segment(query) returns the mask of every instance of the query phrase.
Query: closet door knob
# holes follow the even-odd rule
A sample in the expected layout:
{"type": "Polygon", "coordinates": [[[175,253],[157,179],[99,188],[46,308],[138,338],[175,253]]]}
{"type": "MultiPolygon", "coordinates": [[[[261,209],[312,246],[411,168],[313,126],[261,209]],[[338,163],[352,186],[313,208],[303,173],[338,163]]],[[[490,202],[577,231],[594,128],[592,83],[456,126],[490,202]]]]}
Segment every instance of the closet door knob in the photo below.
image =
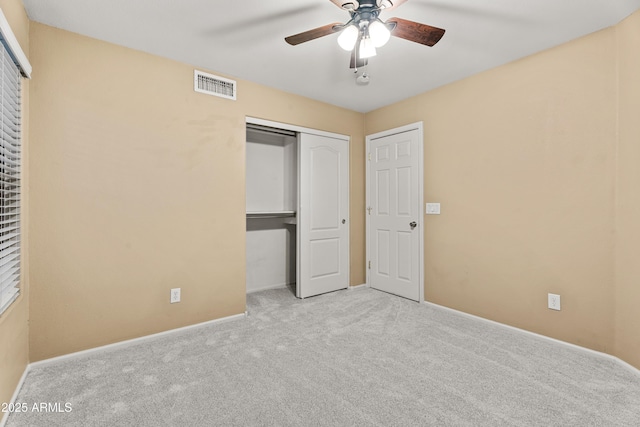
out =
{"type": "Polygon", "coordinates": [[[342,224],[345,224],[346,223],[346,219],[342,219],[342,224]]]}

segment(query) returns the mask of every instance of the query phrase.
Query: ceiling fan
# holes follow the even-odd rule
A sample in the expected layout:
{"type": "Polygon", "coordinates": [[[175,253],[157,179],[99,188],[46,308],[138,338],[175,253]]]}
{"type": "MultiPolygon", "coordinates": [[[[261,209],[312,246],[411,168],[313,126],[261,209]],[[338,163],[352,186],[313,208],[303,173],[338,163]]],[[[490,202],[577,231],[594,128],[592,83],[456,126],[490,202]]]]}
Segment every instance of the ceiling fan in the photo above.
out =
{"type": "Polygon", "coordinates": [[[367,65],[369,58],[376,55],[376,48],[385,45],[391,35],[428,46],[433,46],[440,40],[445,33],[444,29],[439,28],[399,18],[391,18],[384,22],[378,17],[382,10],[392,10],[409,0],[329,0],[336,5],[349,12],[351,19],[345,23],[333,23],[284,38],[291,45],[296,45],[328,35],[340,32],[338,43],[344,49],[352,52],[350,64],[350,68],[358,68],[367,65]]]}

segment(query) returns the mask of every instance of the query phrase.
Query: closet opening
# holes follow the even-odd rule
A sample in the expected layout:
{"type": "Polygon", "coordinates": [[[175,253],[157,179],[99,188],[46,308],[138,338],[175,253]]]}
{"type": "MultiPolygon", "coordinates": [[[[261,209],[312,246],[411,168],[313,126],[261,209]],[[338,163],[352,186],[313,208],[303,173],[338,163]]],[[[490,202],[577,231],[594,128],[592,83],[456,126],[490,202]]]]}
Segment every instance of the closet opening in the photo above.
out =
{"type": "Polygon", "coordinates": [[[297,236],[296,232],[297,194],[297,132],[253,124],[247,124],[246,134],[246,293],[278,288],[289,288],[294,296],[296,293],[296,278],[297,236]]]}

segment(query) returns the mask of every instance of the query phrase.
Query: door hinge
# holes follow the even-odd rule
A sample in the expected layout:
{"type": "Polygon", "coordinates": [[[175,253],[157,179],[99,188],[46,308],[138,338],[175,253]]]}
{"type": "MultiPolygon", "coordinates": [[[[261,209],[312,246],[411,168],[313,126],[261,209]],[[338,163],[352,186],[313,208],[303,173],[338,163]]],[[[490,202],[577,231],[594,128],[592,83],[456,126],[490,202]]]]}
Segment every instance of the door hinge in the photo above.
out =
{"type": "Polygon", "coordinates": [[[372,158],[371,153],[368,153],[368,159],[370,162],[372,158]]]}
{"type": "Polygon", "coordinates": [[[371,261],[368,261],[368,269],[371,269],[371,261]]]}
{"type": "Polygon", "coordinates": [[[370,207],[367,207],[368,214],[371,215],[371,213],[372,207],[368,206],[370,207]]]}

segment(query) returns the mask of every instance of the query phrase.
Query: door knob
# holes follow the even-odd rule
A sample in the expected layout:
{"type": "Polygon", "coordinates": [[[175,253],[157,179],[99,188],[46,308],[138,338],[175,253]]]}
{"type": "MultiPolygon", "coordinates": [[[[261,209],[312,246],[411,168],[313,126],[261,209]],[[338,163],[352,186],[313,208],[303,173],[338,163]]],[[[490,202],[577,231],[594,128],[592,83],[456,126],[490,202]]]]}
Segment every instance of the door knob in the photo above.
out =
{"type": "Polygon", "coordinates": [[[342,224],[345,224],[346,223],[346,219],[342,219],[342,224]]]}
{"type": "Polygon", "coordinates": [[[411,221],[409,225],[410,225],[412,231],[417,225],[418,224],[414,221],[411,221]]]}

